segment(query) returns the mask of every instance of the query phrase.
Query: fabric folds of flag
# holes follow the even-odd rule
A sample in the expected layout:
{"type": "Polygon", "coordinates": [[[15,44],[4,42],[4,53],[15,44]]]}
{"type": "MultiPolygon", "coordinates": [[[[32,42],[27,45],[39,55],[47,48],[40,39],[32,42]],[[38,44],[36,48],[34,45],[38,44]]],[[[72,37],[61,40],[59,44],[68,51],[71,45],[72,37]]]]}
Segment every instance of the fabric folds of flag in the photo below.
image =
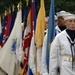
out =
{"type": "MultiPolygon", "coordinates": [[[[36,23],[36,11],[35,7],[35,3],[34,0],[31,4],[31,9],[30,7],[31,11],[31,14],[30,12],[31,18],[30,17],[31,23],[31,28],[32,26],[31,31],[31,38],[34,34],[33,30],[34,31],[35,31],[36,23]]],[[[32,71],[30,67],[30,65],[28,65],[28,75],[33,75],[32,71]]],[[[30,50],[31,50],[31,49],[30,48],[30,50]]],[[[30,54],[30,51],[29,52],[30,54]]],[[[29,58],[30,60],[30,57],[29,58]]],[[[29,61],[28,60],[28,62],[29,62],[29,61]]],[[[31,64],[31,63],[30,62],[30,64],[31,64]]]]}
{"type": "Polygon", "coordinates": [[[3,47],[8,38],[10,26],[11,18],[11,14],[8,14],[7,17],[7,23],[5,27],[4,32],[2,43],[2,47],[3,47]]]}
{"type": "MultiPolygon", "coordinates": [[[[0,49],[0,67],[9,75],[16,75],[14,74],[15,68],[15,67],[17,60],[16,52],[16,48],[19,47],[21,39],[22,39],[22,29],[21,25],[22,21],[21,22],[22,18],[22,14],[20,9],[17,13],[16,19],[15,22],[13,29],[9,38],[3,47],[1,51],[0,49]]],[[[18,75],[18,74],[17,73],[17,75],[18,75]]]]}
{"type": "Polygon", "coordinates": [[[8,33],[9,37],[13,28],[16,16],[15,12],[12,12],[11,16],[12,16],[10,24],[9,35],[8,33]]]}
{"type": "Polygon", "coordinates": [[[1,15],[0,18],[0,36],[1,34],[2,30],[2,26],[1,23],[2,25],[1,20],[1,15]]]}
{"type": "Polygon", "coordinates": [[[41,56],[42,48],[44,37],[45,23],[45,11],[44,0],[40,0],[40,7],[37,18],[36,24],[36,28],[34,36],[36,47],[37,48],[36,51],[37,49],[36,54],[36,75],[41,75],[41,70],[40,72],[41,68],[41,56]]]}
{"type": "Polygon", "coordinates": [[[22,60],[20,66],[20,74],[18,75],[27,75],[28,71],[27,73],[28,69],[28,61],[29,55],[29,51],[31,40],[32,36],[31,38],[32,34],[31,36],[31,27],[32,27],[30,23],[31,23],[30,20],[30,10],[28,16],[27,20],[27,24],[26,28],[24,32],[23,45],[23,51],[22,60]]]}
{"type": "Polygon", "coordinates": [[[32,9],[33,13],[33,21],[34,31],[35,33],[36,27],[36,17],[37,19],[36,14],[36,6],[35,2],[32,3],[32,7],[33,11],[32,9]]]}
{"type": "Polygon", "coordinates": [[[29,11],[29,7],[27,5],[24,12],[24,19],[23,20],[24,24],[22,32],[22,39],[24,36],[24,31],[26,27],[27,23],[26,25],[28,16],[29,11]]]}
{"type": "Polygon", "coordinates": [[[41,5],[38,13],[36,24],[35,39],[36,47],[38,48],[42,47],[43,43],[44,36],[45,24],[45,13],[44,0],[40,0],[41,2],[40,1],[41,5]]]}
{"type": "MultiPolygon", "coordinates": [[[[2,25],[1,20],[1,15],[0,18],[0,38],[1,36],[2,30],[2,26],[1,23],[2,25]]],[[[1,45],[0,48],[1,50],[1,45]]]]}
{"type": "Polygon", "coordinates": [[[49,16],[48,28],[47,41],[46,56],[46,62],[48,71],[49,73],[49,52],[50,54],[49,50],[50,52],[49,48],[50,50],[50,45],[55,36],[55,16],[54,18],[55,13],[54,4],[54,0],[51,0],[51,3],[49,16]]]}
{"type": "Polygon", "coordinates": [[[2,32],[0,38],[0,46],[3,47],[2,43],[4,34],[4,31],[7,24],[7,16],[5,16],[4,19],[2,26],[2,32]]]}

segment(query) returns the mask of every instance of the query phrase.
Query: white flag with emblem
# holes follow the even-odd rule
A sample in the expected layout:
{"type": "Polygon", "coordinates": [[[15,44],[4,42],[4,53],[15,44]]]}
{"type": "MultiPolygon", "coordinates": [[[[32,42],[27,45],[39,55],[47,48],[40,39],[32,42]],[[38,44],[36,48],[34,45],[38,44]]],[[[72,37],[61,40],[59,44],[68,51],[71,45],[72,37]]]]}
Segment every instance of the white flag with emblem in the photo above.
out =
{"type": "Polygon", "coordinates": [[[14,75],[14,70],[15,72],[14,68],[15,70],[15,66],[17,59],[16,49],[17,51],[18,49],[16,48],[20,47],[20,42],[22,41],[21,37],[22,39],[22,26],[21,28],[22,20],[22,13],[20,9],[17,13],[16,19],[14,25],[13,29],[10,36],[4,46],[0,52],[0,67],[9,75],[14,75]]]}

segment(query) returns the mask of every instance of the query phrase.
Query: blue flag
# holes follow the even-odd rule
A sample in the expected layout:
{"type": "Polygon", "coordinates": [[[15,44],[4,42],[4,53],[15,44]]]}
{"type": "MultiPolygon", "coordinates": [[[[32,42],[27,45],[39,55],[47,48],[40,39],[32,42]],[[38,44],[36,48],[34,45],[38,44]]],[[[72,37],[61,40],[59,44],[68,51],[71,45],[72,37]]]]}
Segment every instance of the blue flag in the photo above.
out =
{"type": "Polygon", "coordinates": [[[7,24],[7,16],[5,16],[4,19],[4,21],[2,25],[2,32],[0,36],[0,45],[2,46],[3,37],[5,28],[7,24]]]}
{"type": "Polygon", "coordinates": [[[16,16],[15,12],[12,12],[12,15],[10,24],[9,35],[10,37],[10,34],[13,28],[16,16]]]}
{"type": "Polygon", "coordinates": [[[32,70],[31,71],[30,67],[28,67],[28,75],[33,75],[32,70]]]}
{"type": "Polygon", "coordinates": [[[24,26],[24,30],[22,32],[22,39],[24,35],[24,31],[26,27],[27,20],[29,12],[29,7],[27,5],[24,11],[24,20],[23,18],[24,26]]]}
{"type": "Polygon", "coordinates": [[[47,42],[46,55],[46,62],[48,71],[49,73],[49,52],[50,54],[49,50],[50,52],[49,48],[50,50],[50,45],[52,41],[55,36],[55,16],[54,18],[55,13],[54,4],[54,0],[51,0],[51,3],[49,16],[48,29],[47,42]]]}
{"type": "Polygon", "coordinates": [[[34,32],[36,28],[36,11],[35,2],[32,3],[34,10],[34,32]]]}

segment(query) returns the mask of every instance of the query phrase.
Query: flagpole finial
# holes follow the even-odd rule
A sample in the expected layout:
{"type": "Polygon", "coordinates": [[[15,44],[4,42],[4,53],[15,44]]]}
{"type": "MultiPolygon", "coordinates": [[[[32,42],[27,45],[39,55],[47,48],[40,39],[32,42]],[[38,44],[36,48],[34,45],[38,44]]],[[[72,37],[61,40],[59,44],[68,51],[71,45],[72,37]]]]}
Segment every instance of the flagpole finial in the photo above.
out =
{"type": "Polygon", "coordinates": [[[20,10],[19,6],[19,2],[17,6],[18,10],[20,10]]]}
{"type": "Polygon", "coordinates": [[[22,3],[21,0],[18,4],[17,8],[18,8],[19,11],[22,7],[22,3]]]}
{"type": "Polygon", "coordinates": [[[11,8],[9,6],[9,10],[8,11],[10,15],[11,12],[11,8]]]}
{"type": "Polygon", "coordinates": [[[20,10],[22,8],[22,4],[21,0],[20,0],[19,5],[20,10]]]}
{"type": "Polygon", "coordinates": [[[7,13],[7,12],[6,9],[4,14],[6,17],[7,13]]]}
{"type": "Polygon", "coordinates": [[[28,0],[26,0],[26,4],[28,7],[28,0]]]}
{"type": "Polygon", "coordinates": [[[14,9],[15,7],[13,3],[12,8],[13,13],[14,11],[14,9]]]}

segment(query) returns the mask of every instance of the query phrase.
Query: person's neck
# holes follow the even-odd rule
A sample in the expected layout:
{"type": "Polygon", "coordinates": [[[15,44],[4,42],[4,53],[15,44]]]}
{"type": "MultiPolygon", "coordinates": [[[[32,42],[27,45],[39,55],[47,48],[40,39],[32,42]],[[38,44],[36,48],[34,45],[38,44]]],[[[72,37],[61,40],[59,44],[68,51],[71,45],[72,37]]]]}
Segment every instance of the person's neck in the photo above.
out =
{"type": "Polygon", "coordinates": [[[75,30],[66,29],[66,31],[72,40],[73,42],[75,38],[75,30]]]}
{"type": "Polygon", "coordinates": [[[64,29],[66,29],[66,26],[64,25],[60,26],[59,24],[58,28],[59,27],[62,32],[64,29]]]}

